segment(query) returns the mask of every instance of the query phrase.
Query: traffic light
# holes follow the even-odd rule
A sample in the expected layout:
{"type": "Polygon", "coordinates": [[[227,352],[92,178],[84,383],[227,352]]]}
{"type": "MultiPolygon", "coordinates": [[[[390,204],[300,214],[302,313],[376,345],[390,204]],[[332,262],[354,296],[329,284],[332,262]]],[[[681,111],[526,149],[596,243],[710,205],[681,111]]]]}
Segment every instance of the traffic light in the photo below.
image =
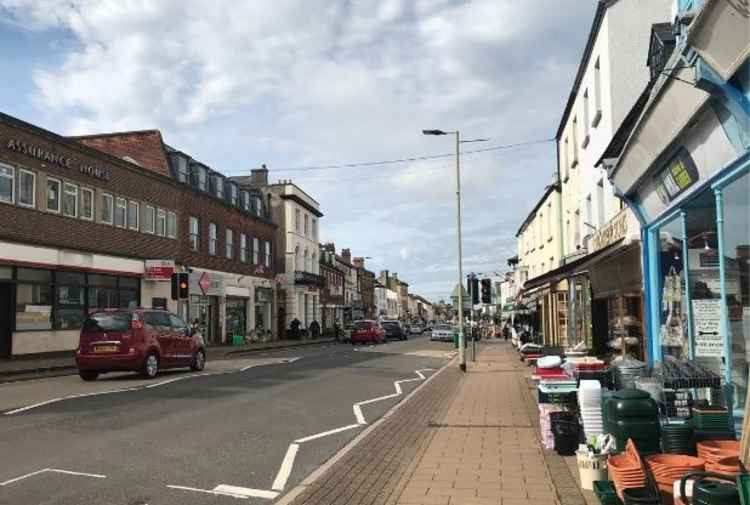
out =
{"type": "Polygon", "coordinates": [[[481,300],[483,304],[491,304],[491,279],[482,279],[481,284],[481,300]]]}
{"type": "Polygon", "coordinates": [[[478,279],[472,276],[470,277],[468,282],[469,286],[469,291],[470,297],[472,301],[472,305],[475,305],[479,303],[479,283],[478,279]]]}
{"type": "Polygon", "coordinates": [[[189,296],[189,290],[188,273],[173,273],[171,279],[171,295],[173,300],[187,299],[189,296]]]}

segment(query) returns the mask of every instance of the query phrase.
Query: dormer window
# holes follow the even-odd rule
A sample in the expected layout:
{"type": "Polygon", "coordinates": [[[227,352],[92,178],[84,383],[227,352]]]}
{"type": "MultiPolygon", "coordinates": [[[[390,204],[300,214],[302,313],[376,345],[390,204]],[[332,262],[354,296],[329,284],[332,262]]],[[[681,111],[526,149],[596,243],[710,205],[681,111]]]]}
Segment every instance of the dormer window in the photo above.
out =
{"type": "Polygon", "coordinates": [[[207,191],[207,170],[204,166],[197,164],[193,164],[191,167],[191,178],[192,176],[191,184],[196,188],[201,191],[207,191]]]}
{"type": "Polygon", "coordinates": [[[228,185],[228,198],[230,203],[234,206],[238,206],[238,196],[239,192],[238,187],[235,183],[230,182],[228,185]]]}
{"type": "Polygon", "coordinates": [[[179,182],[184,183],[188,183],[189,180],[188,167],[189,158],[181,153],[172,153],[170,156],[172,164],[172,168],[174,176],[179,182]]]}
{"type": "Polygon", "coordinates": [[[241,190],[240,193],[240,204],[242,209],[247,212],[250,212],[250,195],[248,191],[246,190],[241,190]]]}
{"type": "Polygon", "coordinates": [[[263,216],[264,214],[263,210],[262,199],[260,196],[256,195],[253,198],[253,211],[255,215],[259,216],[263,216]]]}
{"type": "Polygon", "coordinates": [[[213,174],[210,178],[209,189],[211,193],[218,198],[224,198],[224,181],[222,177],[217,174],[213,174]]]}

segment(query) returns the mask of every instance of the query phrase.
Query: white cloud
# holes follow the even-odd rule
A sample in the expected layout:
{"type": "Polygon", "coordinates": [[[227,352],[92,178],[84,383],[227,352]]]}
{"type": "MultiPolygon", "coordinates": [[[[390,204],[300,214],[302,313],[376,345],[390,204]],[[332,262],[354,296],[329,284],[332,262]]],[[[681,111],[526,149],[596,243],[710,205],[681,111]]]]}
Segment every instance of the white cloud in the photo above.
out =
{"type": "MultiPolygon", "coordinates": [[[[449,138],[421,137],[421,128],[460,128],[467,137],[492,136],[490,145],[553,136],[595,6],[578,0],[379,0],[310,2],[305,0],[276,0],[272,3],[214,0],[208,9],[203,2],[179,0],[0,0],[0,10],[9,15],[8,23],[53,39],[62,30],[76,41],[60,62],[37,68],[29,92],[46,126],[62,133],[84,133],[159,127],[171,144],[231,175],[268,161],[270,168],[398,158],[414,154],[451,152],[449,138]]],[[[324,171],[272,174],[272,178],[295,178],[320,200],[326,216],[321,224],[321,234],[358,254],[377,256],[375,264],[399,272],[414,287],[442,282],[450,292],[450,275],[437,272],[440,264],[454,264],[454,248],[444,246],[453,236],[455,205],[453,159],[446,158],[426,162],[324,171]],[[421,272],[425,265],[435,265],[435,273],[421,272]]],[[[551,146],[540,146],[510,152],[463,157],[464,223],[495,227],[488,238],[503,237],[504,244],[466,242],[472,246],[512,251],[514,229],[547,183],[553,167],[551,146]]]]}

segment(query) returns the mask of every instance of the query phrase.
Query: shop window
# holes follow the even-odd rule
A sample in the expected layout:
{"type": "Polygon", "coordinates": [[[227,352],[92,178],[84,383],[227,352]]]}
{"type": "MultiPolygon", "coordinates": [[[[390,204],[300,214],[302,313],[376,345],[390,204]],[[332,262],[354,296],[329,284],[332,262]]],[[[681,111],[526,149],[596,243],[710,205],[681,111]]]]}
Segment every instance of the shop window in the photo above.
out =
{"type": "Polygon", "coordinates": [[[162,236],[162,237],[166,235],[166,211],[163,209],[157,209],[156,227],[156,231],[157,235],[162,236]]]}
{"type": "Polygon", "coordinates": [[[113,196],[108,193],[102,193],[102,206],[101,219],[102,223],[109,224],[113,224],[113,196]]]}
{"type": "Polygon", "coordinates": [[[200,237],[199,218],[190,215],[189,222],[189,235],[190,249],[195,252],[199,251],[200,247],[200,237]]]}
{"type": "Polygon", "coordinates": [[[46,210],[50,212],[60,213],[60,205],[61,181],[57,180],[58,179],[47,178],[46,183],[46,210]]]}
{"type": "Polygon", "coordinates": [[[115,203],[115,211],[114,222],[115,226],[121,228],[125,228],[126,226],[127,206],[125,198],[116,198],[115,203]]]}
{"type": "Polygon", "coordinates": [[[176,213],[172,212],[167,212],[167,236],[174,239],[177,235],[177,218],[176,213]]]}
{"type": "Polygon", "coordinates": [[[14,168],[10,166],[0,164],[0,202],[7,203],[14,203],[15,176],[14,173],[14,168]]]}
{"type": "Polygon", "coordinates": [[[51,281],[51,272],[46,272],[48,278],[47,283],[41,284],[36,284],[20,282],[16,285],[16,315],[15,319],[17,331],[32,330],[47,330],[52,329],[52,311],[53,301],[51,281]]]}
{"type": "Polygon", "coordinates": [[[18,186],[18,204],[21,206],[34,208],[36,203],[35,200],[35,183],[36,177],[35,173],[24,169],[19,169],[18,186]]]}
{"type": "Polygon", "coordinates": [[[55,327],[62,330],[75,329],[80,329],[85,318],[85,274],[72,272],[56,272],[56,288],[55,327]]]}
{"type": "Polygon", "coordinates": [[[120,308],[138,308],[138,291],[134,290],[120,289],[118,293],[119,303],[120,308]]]}
{"type": "Polygon", "coordinates": [[[0,279],[12,279],[13,268],[9,266],[0,266],[0,279]]]}
{"type": "Polygon", "coordinates": [[[87,220],[93,220],[94,216],[94,191],[89,188],[81,188],[81,201],[80,218],[87,220]]]}
{"type": "Polygon", "coordinates": [[[63,215],[70,217],[78,217],[78,186],[68,183],[64,183],[63,210],[63,215]]]}
{"type": "Polygon", "coordinates": [[[208,255],[215,256],[217,252],[217,227],[215,223],[209,223],[209,234],[208,255]]]}
{"type": "Polygon", "coordinates": [[[138,202],[128,201],[128,210],[127,214],[128,228],[131,230],[137,231],[139,228],[139,206],[138,202]]]}

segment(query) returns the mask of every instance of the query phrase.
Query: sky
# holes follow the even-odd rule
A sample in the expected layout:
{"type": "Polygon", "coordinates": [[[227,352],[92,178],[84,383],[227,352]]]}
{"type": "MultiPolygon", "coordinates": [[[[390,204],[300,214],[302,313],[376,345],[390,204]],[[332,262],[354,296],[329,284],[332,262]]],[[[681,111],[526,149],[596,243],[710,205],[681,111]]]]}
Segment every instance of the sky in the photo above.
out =
{"type": "Polygon", "coordinates": [[[410,290],[432,300],[447,299],[457,280],[455,157],[399,163],[317,169],[326,166],[419,157],[454,152],[453,137],[421,135],[423,129],[460,130],[462,139],[488,138],[486,142],[461,145],[463,151],[515,144],[535,143],[461,156],[464,271],[492,275],[506,272],[506,259],[516,253],[515,232],[556,173],[554,136],[575,76],[595,10],[596,0],[286,0],[237,2],[233,0],[0,0],[0,111],[64,135],[159,128],[166,142],[228,176],[243,175],[265,163],[272,181],[292,179],[321,205],[320,239],[368,258],[365,267],[377,273],[386,268],[410,284],[410,290]]]}

